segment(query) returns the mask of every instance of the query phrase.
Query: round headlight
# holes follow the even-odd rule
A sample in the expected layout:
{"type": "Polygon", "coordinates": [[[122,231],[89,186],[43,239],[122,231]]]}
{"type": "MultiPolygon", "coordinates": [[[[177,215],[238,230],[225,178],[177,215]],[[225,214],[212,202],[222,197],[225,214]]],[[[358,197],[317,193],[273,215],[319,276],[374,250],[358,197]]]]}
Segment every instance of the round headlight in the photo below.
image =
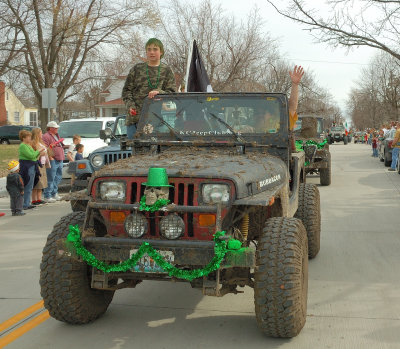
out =
{"type": "Polygon", "coordinates": [[[175,214],[170,214],[161,219],[160,224],[160,231],[161,235],[168,239],[177,239],[182,236],[185,230],[185,224],[182,218],[175,214]]]}
{"type": "Polygon", "coordinates": [[[139,238],[141,237],[147,232],[148,228],[148,222],[146,218],[143,214],[137,213],[133,213],[126,218],[124,223],[125,229],[129,236],[133,238],[139,238]]]}
{"type": "Polygon", "coordinates": [[[95,155],[91,160],[92,165],[96,167],[100,167],[103,166],[104,162],[103,160],[103,156],[99,155],[95,155]]]}

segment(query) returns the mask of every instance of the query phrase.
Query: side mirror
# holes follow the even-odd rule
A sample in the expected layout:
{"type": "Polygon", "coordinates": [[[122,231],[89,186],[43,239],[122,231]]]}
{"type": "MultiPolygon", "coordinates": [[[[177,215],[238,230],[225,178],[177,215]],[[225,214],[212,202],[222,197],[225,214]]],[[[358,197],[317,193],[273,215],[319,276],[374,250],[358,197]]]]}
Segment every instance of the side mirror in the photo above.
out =
{"type": "Polygon", "coordinates": [[[109,127],[105,128],[104,130],[100,130],[99,135],[100,138],[104,140],[109,139],[107,138],[111,138],[112,132],[111,128],[107,128],[109,127]]]}

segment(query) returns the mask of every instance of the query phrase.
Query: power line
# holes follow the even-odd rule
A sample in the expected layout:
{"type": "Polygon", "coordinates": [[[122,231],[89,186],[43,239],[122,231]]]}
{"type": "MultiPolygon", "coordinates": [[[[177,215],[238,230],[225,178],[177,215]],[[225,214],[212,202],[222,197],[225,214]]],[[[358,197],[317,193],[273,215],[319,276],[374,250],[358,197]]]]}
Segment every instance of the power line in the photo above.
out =
{"type": "Polygon", "coordinates": [[[296,58],[287,58],[286,56],[286,59],[294,61],[301,61],[317,63],[321,63],[336,64],[355,65],[367,66],[370,64],[366,63],[347,62],[332,61],[328,61],[312,60],[296,58]]]}

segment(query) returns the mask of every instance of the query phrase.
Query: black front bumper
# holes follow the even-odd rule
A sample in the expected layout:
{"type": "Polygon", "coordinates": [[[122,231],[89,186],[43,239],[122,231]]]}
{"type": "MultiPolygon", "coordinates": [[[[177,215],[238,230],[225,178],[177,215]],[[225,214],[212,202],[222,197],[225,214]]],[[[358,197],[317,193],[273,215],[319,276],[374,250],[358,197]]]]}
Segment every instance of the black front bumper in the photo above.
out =
{"type": "MultiPolygon", "coordinates": [[[[155,249],[159,251],[171,251],[174,255],[174,263],[176,266],[195,267],[204,266],[210,263],[214,255],[214,241],[208,241],[168,240],[144,239],[90,237],[82,238],[82,242],[86,249],[92,253],[100,261],[121,262],[130,258],[130,252],[138,249],[144,242],[148,242],[155,249]]],[[[243,267],[255,268],[255,249],[250,247],[244,249],[239,253],[236,251],[228,251],[220,268],[243,267]]],[[[78,259],[81,258],[75,254],[73,246],[65,240],[59,240],[58,249],[58,255],[78,259]]]]}

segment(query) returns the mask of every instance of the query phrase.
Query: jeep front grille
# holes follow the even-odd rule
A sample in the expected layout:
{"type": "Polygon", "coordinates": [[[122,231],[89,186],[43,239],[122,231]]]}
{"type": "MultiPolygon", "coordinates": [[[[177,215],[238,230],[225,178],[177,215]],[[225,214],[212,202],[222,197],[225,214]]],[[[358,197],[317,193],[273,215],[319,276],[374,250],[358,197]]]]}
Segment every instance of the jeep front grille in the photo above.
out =
{"type": "MultiPolygon", "coordinates": [[[[169,188],[169,200],[177,205],[194,206],[197,201],[197,197],[195,197],[195,183],[189,183],[179,178],[175,179],[170,179],[169,183],[174,186],[169,188]]],[[[151,236],[159,236],[159,219],[166,214],[162,212],[154,212],[156,213],[145,212],[149,220],[149,229],[148,234],[151,236]]],[[[131,203],[135,203],[140,201],[140,199],[144,194],[145,186],[141,184],[146,181],[146,178],[138,178],[138,181],[133,182],[131,186],[131,203]]],[[[193,213],[184,213],[179,215],[184,220],[186,228],[184,236],[189,237],[194,237],[193,217],[193,213]]]]}
{"type": "Polygon", "coordinates": [[[131,156],[131,152],[120,152],[118,153],[108,153],[104,154],[104,164],[109,164],[115,162],[120,159],[124,159],[129,157],[131,156]]]}

